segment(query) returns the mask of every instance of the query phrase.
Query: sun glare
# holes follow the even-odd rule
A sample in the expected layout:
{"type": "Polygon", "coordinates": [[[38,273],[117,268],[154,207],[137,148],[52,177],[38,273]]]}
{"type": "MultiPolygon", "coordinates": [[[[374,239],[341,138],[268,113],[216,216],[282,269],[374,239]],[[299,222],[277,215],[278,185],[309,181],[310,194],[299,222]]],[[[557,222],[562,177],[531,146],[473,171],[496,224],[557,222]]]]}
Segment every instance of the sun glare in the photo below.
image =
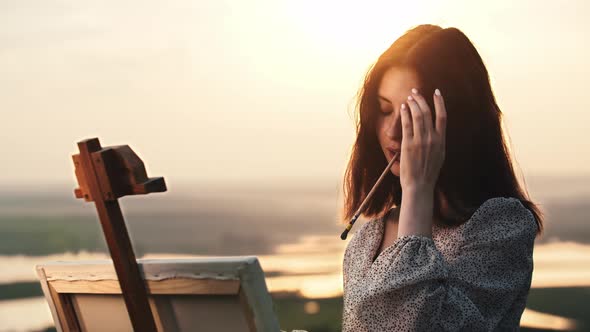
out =
{"type": "Polygon", "coordinates": [[[340,2],[303,0],[286,2],[285,9],[288,17],[302,34],[320,49],[336,51],[344,48],[349,51],[351,56],[366,58],[371,58],[380,53],[398,37],[411,27],[421,24],[432,19],[434,7],[431,5],[431,1],[401,2],[393,1],[344,1],[340,2]]]}

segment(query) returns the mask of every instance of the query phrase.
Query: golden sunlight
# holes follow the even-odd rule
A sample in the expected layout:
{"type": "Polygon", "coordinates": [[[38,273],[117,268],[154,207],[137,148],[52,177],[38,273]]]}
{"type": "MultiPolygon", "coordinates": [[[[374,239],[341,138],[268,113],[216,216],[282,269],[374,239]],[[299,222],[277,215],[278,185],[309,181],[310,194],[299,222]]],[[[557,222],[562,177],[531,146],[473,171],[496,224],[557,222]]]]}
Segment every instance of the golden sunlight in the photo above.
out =
{"type": "Polygon", "coordinates": [[[366,2],[340,2],[303,0],[304,1],[291,1],[285,3],[287,15],[299,31],[303,32],[305,38],[310,40],[316,47],[325,52],[332,51],[340,52],[344,48],[349,52],[348,56],[357,61],[369,63],[398,37],[410,27],[418,24],[417,22],[429,21],[436,16],[434,2],[429,0],[425,1],[398,2],[381,0],[366,2]],[[387,25],[387,29],[382,28],[387,25]]]}
{"type": "MultiPolygon", "coordinates": [[[[346,244],[335,235],[305,236],[296,243],[280,245],[275,254],[257,256],[264,271],[272,275],[265,278],[270,293],[293,292],[310,300],[342,296],[342,259],[346,244]]],[[[531,288],[590,286],[590,245],[570,242],[556,242],[535,245],[534,254],[534,270],[531,288]]],[[[77,254],[66,254],[30,257],[24,256],[0,256],[0,271],[4,282],[19,282],[36,280],[31,266],[43,262],[57,260],[79,260],[108,259],[107,254],[82,252],[77,254]]],[[[557,330],[567,330],[576,327],[576,320],[526,309],[520,321],[522,326],[551,328],[557,330]]],[[[151,259],[208,257],[199,255],[163,254],[149,254],[142,257],[151,259]]],[[[39,309],[43,307],[43,299],[36,299],[39,309]]],[[[44,322],[50,318],[47,311],[47,315],[42,315],[44,322]]]]}
{"type": "Polygon", "coordinates": [[[575,330],[578,325],[576,320],[570,319],[563,317],[555,315],[540,312],[532,310],[525,308],[525,309],[521,318],[521,327],[535,328],[540,329],[548,329],[562,331],[568,331],[575,330]]]}

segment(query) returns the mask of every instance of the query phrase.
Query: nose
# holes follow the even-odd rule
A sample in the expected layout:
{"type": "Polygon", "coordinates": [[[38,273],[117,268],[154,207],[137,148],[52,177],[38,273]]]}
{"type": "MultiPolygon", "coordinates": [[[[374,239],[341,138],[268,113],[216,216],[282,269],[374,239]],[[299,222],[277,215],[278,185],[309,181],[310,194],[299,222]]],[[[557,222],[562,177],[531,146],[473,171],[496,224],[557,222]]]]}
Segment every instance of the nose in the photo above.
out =
{"type": "Polygon", "coordinates": [[[391,116],[386,124],[386,133],[387,137],[393,140],[400,141],[401,141],[402,134],[401,117],[401,113],[399,107],[397,112],[393,112],[393,116],[391,116]]]}

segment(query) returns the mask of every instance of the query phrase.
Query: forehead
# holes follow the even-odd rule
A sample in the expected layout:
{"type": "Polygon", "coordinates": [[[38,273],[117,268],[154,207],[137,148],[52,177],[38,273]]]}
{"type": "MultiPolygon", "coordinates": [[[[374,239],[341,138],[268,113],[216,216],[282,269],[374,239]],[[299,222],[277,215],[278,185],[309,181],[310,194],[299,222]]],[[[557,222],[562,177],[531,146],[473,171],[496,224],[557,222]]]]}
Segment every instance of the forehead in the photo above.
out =
{"type": "Polygon", "coordinates": [[[378,95],[383,97],[395,103],[405,101],[407,97],[411,92],[412,87],[419,89],[419,82],[417,74],[413,70],[399,67],[392,67],[385,72],[379,85],[378,91],[378,95]]]}

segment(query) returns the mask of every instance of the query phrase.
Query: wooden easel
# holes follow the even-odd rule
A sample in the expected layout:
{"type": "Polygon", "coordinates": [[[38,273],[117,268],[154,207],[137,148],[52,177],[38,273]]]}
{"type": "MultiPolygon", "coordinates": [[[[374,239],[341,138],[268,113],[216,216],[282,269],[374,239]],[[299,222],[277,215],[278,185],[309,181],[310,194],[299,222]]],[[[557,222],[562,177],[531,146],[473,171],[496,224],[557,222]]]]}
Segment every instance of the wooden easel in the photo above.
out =
{"type": "Polygon", "coordinates": [[[118,280],[130,319],[134,330],[144,332],[157,332],[153,315],[148,302],[146,287],[141,277],[122,213],[118,202],[118,198],[129,195],[144,194],[167,191],[163,177],[151,178],[147,177],[144,165],[140,158],[126,145],[102,148],[97,137],[77,142],[80,153],[72,156],[75,166],[75,172],[79,187],[74,190],[76,198],[83,198],[88,202],[94,202],[97,210],[102,228],[117,275],[118,280]]]}

